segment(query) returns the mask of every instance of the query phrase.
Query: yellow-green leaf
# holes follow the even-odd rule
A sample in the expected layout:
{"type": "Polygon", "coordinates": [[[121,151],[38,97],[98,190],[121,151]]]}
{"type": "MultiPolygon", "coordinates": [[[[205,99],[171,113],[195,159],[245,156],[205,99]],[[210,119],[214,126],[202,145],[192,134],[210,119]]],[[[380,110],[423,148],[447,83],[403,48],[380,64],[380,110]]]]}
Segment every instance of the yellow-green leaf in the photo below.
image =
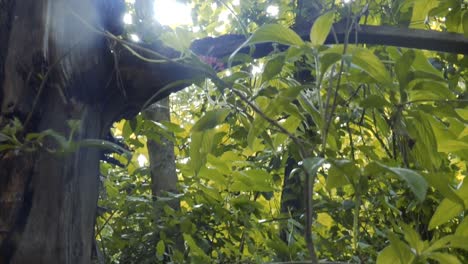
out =
{"type": "Polygon", "coordinates": [[[292,46],[300,46],[304,44],[304,42],[298,34],[289,28],[279,24],[266,24],[257,29],[252,35],[242,46],[253,44],[263,43],[268,42],[275,42],[281,44],[292,46]]]}
{"type": "Polygon", "coordinates": [[[226,118],[229,113],[229,109],[218,109],[207,112],[202,118],[200,118],[197,122],[194,126],[193,126],[191,131],[194,132],[205,131],[203,130],[211,129],[222,123],[226,118]]]}
{"type": "Polygon", "coordinates": [[[310,34],[310,38],[312,45],[316,46],[317,45],[323,45],[331,29],[332,25],[334,21],[334,13],[332,12],[328,12],[323,14],[314,22],[314,23],[311,29],[310,34]]]}

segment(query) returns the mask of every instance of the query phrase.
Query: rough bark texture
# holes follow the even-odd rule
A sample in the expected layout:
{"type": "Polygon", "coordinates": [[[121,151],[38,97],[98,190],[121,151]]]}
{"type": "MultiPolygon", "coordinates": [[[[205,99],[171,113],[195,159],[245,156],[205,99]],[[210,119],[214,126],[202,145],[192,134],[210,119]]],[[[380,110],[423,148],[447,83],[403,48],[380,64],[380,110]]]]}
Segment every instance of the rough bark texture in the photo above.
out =
{"type": "MultiPolygon", "coordinates": [[[[99,88],[105,84],[106,71],[110,73],[104,50],[105,41],[85,28],[70,12],[72,10],[91,24],[99,25],[99,17],[91,1],[53,1],[23,0],[10,10],[14,17],[8,41],[8,49],[4,70],[5,76],[2,86],[2,123],[7,123],[9,117],[20,118],[26,125],[24,133],[39,132],[51,129],[60,134],[66,136],[70,133],[66,120],[75,119],[81,120],[81,126],[74,140],[102,137],[102,108],[95,100],[100,95],[93,92],[103,90],[99,88]],[[35,76],[42,75],[43,80],[48,71],[50,77],[46,86],[35,76]],[[74,94],[82,96],[73,100],[74,94]]],[[[50,153],[61,150],[55,139],[47,138],[42,147],[26,154],[22,148],[3,153],[0,157],[0,199],[2,203],[2,211],[0,221],[2,232],[0,252],[0,263],[89,263],[90,259],[97,198],[99,149],[93,148],[82,148],[73,153],[50,153]]]]}
{"type": "MultiPolygon", "coordinates": [[[[104,35],[96,33],[89,26],[99,28],[110,21],[104,16],[103,6],[92,0],[23,0],[15,6],[9,1],[1,0],[0,5],[9,9],[0,9],[0,21],[12,21],[11,32],[7,24],[0,24],[0,35],[7,45],[0,50],[1,79],[1,128],[12,122],[12,118],[19,118],[25,125],[25,129],[16,135],[22,140],[29,133],[51,130],[68,138],[70,131],[66,121],[73,119],[80,120],[80,128],[74,135],[74,141],[104,138],[112,122],[125,115],[129,116],[139,111],[144,102],[164,85],[172,81],[173,72],[183,75],[185,70],[176,65],[144,63],[124,50],[113,50],[120,56],[117,62],[111,53],[104,35]],[[116,82],[117,73],[121,78],[121,82],[116,82]]],[[[63,149],[54,138],[47,137],[41,146],[29,153],[22,148],[0,152],[0,263],[90,263],[98,188],[100,148],[82,148],[70,153],[61,153],[63,149]]]]}
{"type": "MultiPolygon", "coordinates": [[[[175,154],[174,149],[174,143],[169,139],[162,135],[160,136],[160,141],[148,140],[147,145],[148,149],[151,175],[151,184],[152,194],[156,197],[166,197],[168,192],[173,193],[178,193],[177,186],[178,178],[176,170],[175,154]]],[[[170,121],[170,101],[168,96],[153,105],[145,111],[146,118],[153,121],[158,122],[170,121]]],[[[182,235],[179,229],[177,227],[172,230],[166,230],[166,233],[170,233],[173,234],[174,247],[182,253],[184,249],[184,243],[182,235]]],[[[157,225],[160,220],[161,214],[164,214],[164,208],[165,204],[158,203],[157,198],[156,199],[154,220],[157,225]]],[[[166,203],[176,211],[180,211],[180,203],[178,199],[174,199],[166,203]]],[[[156,239],[159,240],[159,234],[155,233],[156,239]]]]}
{"type": "MultiPolygon", "coordinates": [[[[151,173],[153,195],[158,196],[163,196],[166,192],[177,193],[177,184],[178,180],[176,171],[175,160],[174,145],[172,141],[161,135],[159,142],[148,140],[148,149],[151,173]]],[[[157,122],[170,121],[169,97],[166,98],[153,105],[151,109],[146,110],[145,114],[148,119],[157,122]]],[[[174,210],[179,210],[180,206],[178,201],[176,199],[169,204],[174,210]]]]}

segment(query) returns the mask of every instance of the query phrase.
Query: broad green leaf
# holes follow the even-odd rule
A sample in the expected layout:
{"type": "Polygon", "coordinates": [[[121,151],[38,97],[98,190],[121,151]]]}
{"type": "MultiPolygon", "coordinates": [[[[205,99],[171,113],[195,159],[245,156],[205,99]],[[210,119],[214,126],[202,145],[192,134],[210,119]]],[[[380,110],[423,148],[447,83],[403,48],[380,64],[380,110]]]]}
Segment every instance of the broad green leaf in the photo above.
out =
{"type": "Polygon", "coordinates": [[[419,234],[411,227],[409,225],[403,224],[402,227],[404,234],[405,239],[411,247],[412,249],[416,250],[416,254],[419,254],[424,250],[425,246],[424,242],[421,238],[419,234]]]}
{"type": "Polygon", "coordinates": [[[406,182],[418,200],[420,202],[424,201],[428,187],[427,181],[418,173],[412,170],[403,168],[391,167],[378,163],[375,163],[406,182]]]}
{"type": "Polygon", "coordinates": [[[464,202],[463,200],[450,185],[450,180],[448,176],[447,178],[447,175],[439,173],[429,173],[424,175],[429,184],[439,191],[444,197],[462,206],[464,206],[464,202]]]}
{"type": "Polygon", "coordinates": [[[310,174],[308,175],[313,175],[317,174],[318,169],[324,164],[325,160],[324,158],[320,157],[314,157],[312,158],[307,158],[304,160],[303,161],[303,166],[307,171],[310,174]]]}
{"type": "Polygon", "coordinates": [[[372,78],[378,82],[383,83],[393,83],[388,72],[383,64],[378,57],[368,49],[355,47],[350,50],[352,54],[352,63],[356,65],[363,70],[369,74],[372,78]]]}
{"type": "MultiPolygon", "coordinates": [[[[368,49],[360,47],[352,46],[348,46],[347,54],[346,55],[350,56],[352,65],[362,70],[370,75],[376,82],[381,83],[391,84],[392,80],[389,74],[384,65],[376,55],[368,49]]],[[[325,53],[332,53],[336,54],[343,55],[343,45],[336,45],[331,48],[325,51],[325,53]]],[[[332,57],[328,60],[332,61],[331,58],[335,58],[337,57],[332,57]]],[[[324,72],[322,68],[321,72],[324,72]]]]}
{"type": "Polygon", "coordinates": [[[321,16],[317,18],[312,27],[310,33],[310,38],[312,45],[316,46],[321,45],[323,45],[327,37],[330,32],[332,25],[334,21],[334,12],[328,12],[321,15],[321,16]]]}
{"type": "Polygon", "coordinates": [[[330,161],[331,166],[329,167],[328,174],[326,184],[327,189],[331,189],[340,187],[344,186],[348,184],[355,183],[358,181],[360,173],[359,169],[352,161],[348,160],[336,160],[334,161],[330,161]]]}
{"type": "MultiPolygon", "coordinates": [[[[296,117],[291,115],[283,122],[281,124],[288,132],[293,133],[295,132],[298,127],[301,123],[301,119],[297,118],[296,117]]],[[[278,132],[274,138],[274,149],[276,149],[287,140],[288,136],[284,134],[278,132]]]]}
{"type": "Polygon", "coordinates": [[[429,12],[434,8],[436,8],[439,4],[439,0],[414,0],[413,12],[412,15],[411,20],[410,27],[414,28],[425,29],[426,25],[425,22],[429,12]]]}
{"type": "MultiPolygon", "coordinates": [[[[441,71],[436,69],[429,61],[427,57],[426,58],[425,53],[420,50],[413,50],[415,55],[414,60],[412,65],[415,70],[415,77],[419,77],[430,78],[437,80],[443,81],[445,80],[441,71]]],[[[422,0],[425,1],[427,0],[422,0]]]]}
{"type": "Polygon", "coordinates": [[[463,15],[462,22],[464,35],[467,39],[468,37],[468,11],[465,10],[465,11],[463,15]]]}
{"type": "Polygon", "coordinates": [[[266,192],[273,191],[274,189],[271,182],[272,178],[270,174],[262,170],[247,170],[249,171],[237,172],[233,173],[233,183],[230,187],[230,190],[236,192],[246,192],[255,191],[266,192]]]}
{"type": "Polygon", "coordinates": [[[456,230],[455,235],[459,236],[463,236],[468,238],[468,217],[465,217],[461,223],[458,226],[456,230]]]}
{"type": "Polygon", "coordinates": [[[378,255],[376,264],[401,264],[401,262],[399,256],[395,251],[392,246],[388,246],[382,250],[378,255]]]}
{"type": "Polygon", "coordinates": [[[341,53],[333,52],[327,52],[320,56],[320,76],[323,77],[323,76],[328,70],[331,66],[341,60],[342,55],[341,53]]]}
{"type": "Polygon", "coordinates": [[[461,132],[457,138],[458,139],[460,140],[468,136],[468,126],[466,127],[465,128],[462,132],[461,132]]]}
{"type": "Polygon", "coordinates": [[[459,151],[463,151],[468,150],[468,142],[457,140],[447,140],[443,141],[439,141],[439,146],[438,150],[442,152],[451,153],[453,153],[459,151]]]}
{"type": "Polygon", "coordinates": [[[228,109],[218,109],[216,110],[208,111],[203,117],[198,120],[194,126],[193,126],[191,131],[194,132],[205,131],[203,130],[211,129],[222,123],[226,118],[230,112],[230,110],[228,109]]]}
{"type": "Polygon", "coordinates": [[[434,171],[439,169],[442,163],[441,155],[437,150],[437,139],[434,134],[432,127],[429,120],[433,117],[421,111],[411,111],[405,121],[406,128],[411,137],[412,138],[416,139],[415,143],[411,151],[411,152],[415,159],[421,166],[425,167],[429,171],[434,171]]]}
{"type": "Polygon", "coordinates": [[[199,176],[200,177],[212,181],[220,186],[225,186],[227,183],[227,181],[222,173],[215,169],[211,169],[207,168],[204,166],[202,166],[198,174],[199,176]]]}
{"type": "Polygon", "coordinates": [[[163,240],[160,240],[157,244],[156,248],[156,252],[158,259],[162,260],[163,256],[165,252],[165,244],[163,240]]]}
{"type": "Polygon", "coordinates": [[[274,42],[290,46],[300,46],[304,45],[304,42],[298,34],[289,28],[279,24],[265,24],[257,29],[241,46],[230,55],[229,60],[231,62],[240,50],[244,47],[250,45],[269,42],[274,42]]]}
{"type": "Polygon", "coordinates": [[[390,107],[391,105],[384,97],[377,95],[369,95],[360,102],[359,105],[364,108],[377,108],[379,109],[383,107],[390,107]]]}
{"type": "MultiPolygon", "coordinates": [[[[431,230],[438,226],[447,222],[453,218],[461,214],[464,210],[464,206],[449,199],[445,198],[439,205],[433,215],[429,223],[429,230],[431,230]]],[[[468,203],[468,185],[465,181],[460,188],[460,189],[456,191],[457,195],[463,200],[465,205],[468,203]]]]}
{"type": "Polygon", "coordinates": [[[455,255],[447,253],[435,252],[436,253],[429,254],[428,257],[429,258],[437,261],[442,264],[462,264],[462,263],[455,255]]]}
{"type": "Polygon", "coordinates": [[[452,235],[447,235],[431,243],[430,247],[429,247],[422,253],[426,254],[434,252],[439,250],[442,249],[454,248],[468,250],[468,245],[467,241],[468,237],[464,236],[452,235]]]}
{"type": "Polygon", "coordinates": [[[328,173],[326,182],[326,186],[328,190],[335,188],[343,187],[344,186],[350,184],[350,182],[346,176],[346,174],[343,174],[340,170],[335,167],[331,167],[328,171],[328,173]]]}
{"type": "Polygon", "coordinates": [[[450,91],[446,82],[435,81],[428,79],[417,79],[410,82],[408,86],[408,90],[409,100],[413,101],[418,100],[439,100],[448,99],[450,100],[455,99],[455,95],[450,91]]]}
{"type": "MultiPolygon", "coordinates": [[[[295,100],[304,87],[302,86],[292,86],[285,89],[280,92],[272,101],[264,100],[263,101],[264,97],[258,97],[257,100],[260,104],[264,104],[264,107],[260,107],[263,112],[266,116],[274,119],[274,117],[284,111],[287,105],[288,105],[294,100],[295,100]]],[[[253,148],[252,147],[256,137],[261,134],[264,133],[266,128],[270,125],[268,121],[263,117],[261,115],[257,114],[250,128],[247,136],[247,140],[249,147],[253,148]]]]}
{"type": "Polygon", "coordinates": [[[459,108],[455,109],[456,112],[463,120],[468,121],[468,108],[459,108]]]}
{"type": "Polygon", "coordinates": [[[292,46],[300,46],[304,44],[304,42],[298,34],[289,28],[279,24],[266,24],[257,29],[247,41],[242,46],[253,44],[269,42],[278,42],[276,43],[292,46]]]}
{"type": "Polygon", "coordinates": [[[315,220],[323,226],[327,227],[328,229],[332,227],[333,226],[335,222],[331,216],[327,213],[318,213],[317,216],[317,220],[315,220]]]}
{"type": "Polygon", "coordinates": [[[281,72],[282,69],[284,64],[285,59],[285,55],[278,55],[267,62],[264,68],[262,76],[262,82],[268,81],[272,79],[281,72]]]}
{"type": "Polygon", "coordinates": [[[387,236],[390,242],[390,246],[392,247],[394,251],[399,257],[401,263],[412,263],[415,257],[414,253],[407,244],[402,241],[393,233],[388,233],[387,236]]]}
{"type": "Polygon", "coordinates": [[[215,200],[216,201],[221,201],[222,199],[222,197],[218,189],[210,186],[199,183],[197,186],[206,196],[211,198],[215,200]]]}
{"type": "Polygon", "coordinates": [[[410,70],[414,60],[416,56],[414,51],[413,50],[409,50],[404,53],[396,62],[395,66],[395,70],[399,83],[401,89],[404,89],[409,82],[410,80],[410,70]]]}
{"type": "Polygon", "coordinates": [[[195,132],[191,134],[190,149],[190,161],[193,171],[197,174],[200,169],[206,162],[207,156],[211,151],[214,145],[214,141],[215,131],[213,130],[207,130],[202,132],[195,132]]]}
{"type": "Polygon", "coordinates": [[[438,226],[443,224],[447,222],[458,215],[463,211],[463,206],[448,199],[444,199],[439,205],[433,215],[432,215],[431,219],[429,223],[429,230],[431,230],[438,226]]]}
{"type": "Polygon", "coordinates": [[[190,253],[188,254],[199,257],[208,263],[210,262],[210,257],[205,254],[203,250],[199,247],[191,235],[187,234],[183,234],[184,240],[187,244],[190,250],[190,253]]]}

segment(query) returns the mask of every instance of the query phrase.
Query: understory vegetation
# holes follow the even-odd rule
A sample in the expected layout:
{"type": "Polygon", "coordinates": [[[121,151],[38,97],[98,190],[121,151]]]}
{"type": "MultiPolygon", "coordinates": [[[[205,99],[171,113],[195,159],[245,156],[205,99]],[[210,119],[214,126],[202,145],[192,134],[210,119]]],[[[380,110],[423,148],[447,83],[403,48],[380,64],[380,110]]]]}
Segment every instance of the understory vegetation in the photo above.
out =
{"type": "Polygon", "coordinates": [[[462,0],[440,1],[418,0],[376,1],[288,1],[284,0],[268,1],[201,1],[185,1],[192,9],[192,24],[173,27],[161,25],[131,2],[126,3],[133,22],[127,21],[125,38],[148,43],[160,42],[181,52],[179,63],[202,70],[208,77],[170,96],[170,121],[154,121],[143,115],[114,124],[112,134],[129,148],[132,158],[111,154],[112,158],[121,162],[102,162],[100,212],[96,225],[96,241],[99,254],[109,263],[255,263],[321,260],[351,263],[468,263],[468,220],[465,215],[468,198],[468,185],[463,180],[467,173],[468,147],[467,56],[399,47],[361,44],[350,41],[341,44],[323,45],[334,21],[344,22],[349,32],[360,25],[385,25],[453,32],[468,35],[468,3],[462,0]],[[193,39],[234,33],[250,36],[243,45],[253,53],[255,43],[274,43],[272,51],[265,57],[255,58],[244,52],[235,52],[224,58],[198,57],[188,50],[193,39]],[[174,144],[178,182],[176,190],[167,190],[157,197],[153,194],[150,172],[151,160],[148,154],[147,141],[161,142],[164,138],[174,144]],[[310,29],[310,39],[303,40],[296,32],[308,19],[316,21],[310,29]],[[319,10],[315,17],[308,15],[314,10],[319,10]]]}

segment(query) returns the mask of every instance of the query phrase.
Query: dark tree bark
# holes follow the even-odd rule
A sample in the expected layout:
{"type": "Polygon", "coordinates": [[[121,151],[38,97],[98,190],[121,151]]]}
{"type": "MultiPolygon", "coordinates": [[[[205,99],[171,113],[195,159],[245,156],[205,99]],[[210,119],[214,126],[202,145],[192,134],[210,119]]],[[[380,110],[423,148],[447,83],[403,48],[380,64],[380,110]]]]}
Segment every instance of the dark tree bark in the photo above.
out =
{"type": "MultiPolygon", "coordinates": [[[[51,130],[68,138],[71,131],[67,124],[70,119],[80,120],[80,126],[74,135],[74,141],[104,138],[111,124],[117,119],[138,112],[143,104],[161,87],[173,81],[171,73],[177,72],[177,79],[189,71],[177,65],[145,63],[123,50],[115,50],[122,58],[117,68],[104,35],[94,32],[88,25],[99,28],[108,21],[104,16],[105,10],[93,0],[24,0],[14,5],[13,1],[1,0],[0,21],[0,35],[3,41],[0,53],[2,74],[1,128],[7,127],[13,118],[18,118],[26,127],[16,135],[23,141],[26,134],[51,130]],[[117,69],[122,82],[116,82],[117,69]]],[[[48,137],[33,151],[26,151],[25,146],[0,153],[0,263],[90,263],[98,190],[99,161],[101,148],[81,147],[70,153],[61,153],[62,148],[53,137],[48,137]]]]}

